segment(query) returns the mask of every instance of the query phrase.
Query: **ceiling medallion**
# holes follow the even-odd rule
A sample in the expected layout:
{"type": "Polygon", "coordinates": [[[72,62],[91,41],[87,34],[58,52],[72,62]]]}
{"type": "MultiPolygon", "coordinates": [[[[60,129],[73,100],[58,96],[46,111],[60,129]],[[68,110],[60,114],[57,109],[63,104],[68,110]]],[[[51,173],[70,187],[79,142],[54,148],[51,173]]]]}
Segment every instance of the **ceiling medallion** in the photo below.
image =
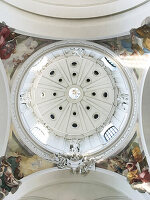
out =
{"type": "Polygon", "coordinates": [[[118,150],[122,141],[127,139],[132,130],[136,120],[136,108],[137,104],[136,89],[134,79],[127,68],[123,67],[116,55],[104,47],[94,43],[78,41],[64,41],[49,45],[39,50],[30,57],[22,66],[17,74],[13,84],[11,97],[12,103],[12,110],[13,122],[17,131],[19,136],[28,148],[40,156],[55,162],[60,166],[73,166],[76,170],[80,165],[84,172],[86,167],[95,160],[106,157],[118,150]]]}
{"type": "Polygon", "coordinates": [[[75,89],[75,85],[74,87],[73,85],[69,91],[69,97],[74,100],[76,100],[80,97],[81,93],[79,88],[77,86],[75,89]]]}

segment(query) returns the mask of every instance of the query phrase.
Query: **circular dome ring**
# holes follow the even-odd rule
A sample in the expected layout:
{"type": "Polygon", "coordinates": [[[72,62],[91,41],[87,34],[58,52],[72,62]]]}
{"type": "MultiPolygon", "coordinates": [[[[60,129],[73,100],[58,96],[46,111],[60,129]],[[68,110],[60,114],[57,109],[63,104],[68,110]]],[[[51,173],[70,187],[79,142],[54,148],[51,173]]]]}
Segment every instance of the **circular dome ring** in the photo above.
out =
{"type": "MultiPolygon", "coordinates": [[[[34,152],[40,156],[44,158],[52,160],[55,153],[59,153],[60,149],[55,146],[49,146],[47,143],[39,141],[39,139],[32,136],[28,134],[27,128],[25,128],[20,116],[21,111],[19,106],[20,98],[20,87],[22,83],[23,75],[26,79],[28,73],[31,66],[36,60],[44,58],[46,59],[45,55],[50,52],[53,52],[59,49],[71,48],[71,49],[75,48],[79,49],[81,55],[76,54],[78,58],[83,55],[81,50],[85,49],[101,53],[104,57],[106,56],[114,61],[118,68],[126,79],[126,82],[130,91],[129,109],[128,118],[125,123],[121,129],[121,133],[115,137],[107,144],[103,145],[103,148],[95,148],[92,150],[86,151],[82,150],[83,155],[87,155],[87,156],[99,158],[103,157],[107,157],[116,151],[121,147],[122,141],[128,141],[131,136],[131,132],[135,124],[137,112],[137,105],[136,88],[135,83],[133,78],[131,78],[130,71],[124,67],[122,65],[120,61],[114,53],[104,47],[91,42],[73,41],[64,41],[62,42],[58,42],[47,46],[41,49],[32,55],[22,66],[17,74],[13,84],[11,96],[12,106],[12,112],[13,122],[18,133],[21,139],[25,144],[28,147],[34,152]]],[[[91,105],[89,110],[86,109],[87,105],[85,105],[86,112],[92,112],[93,107],[91,105]]],[[[32,102],[27,102],[31,98],[26,98],[26,105],[26,106],[32,102]]],[[[100,117],[96,120],[92,119],[97,122],[101,116],[100,112],[100,117]]],[[[103,62],[98,60],[96,61],[101,63],[103,62]]],[[[37,107],[33,103],[33,107],[37,107]]],[[[72,122],[78,124],[78,123],[79,122],[72,122]]],[[[110,72],[108,69],[108,74],[110,72]]],[[[60,111],[61,113],[64,109],[60,111]]],[[[90,59],[92,60],[92,56],[90,59]]],[[[95,110],[93,114],[97,112],[95,112],[95,110]]],[[[48,66],[49,64],[45,65],[48,66]]],[[[74,117],[73,115],[70,116],[74,117]]],[[[85,80],[86,85],[87,84],[85,80]]],[[[116,104],[116,102],[113,103],[116,104]]],[[[58,81],[58,76],[57,79],[58,81]]],[[[83,92],[84,94],[84,89],[83,92]]]]}

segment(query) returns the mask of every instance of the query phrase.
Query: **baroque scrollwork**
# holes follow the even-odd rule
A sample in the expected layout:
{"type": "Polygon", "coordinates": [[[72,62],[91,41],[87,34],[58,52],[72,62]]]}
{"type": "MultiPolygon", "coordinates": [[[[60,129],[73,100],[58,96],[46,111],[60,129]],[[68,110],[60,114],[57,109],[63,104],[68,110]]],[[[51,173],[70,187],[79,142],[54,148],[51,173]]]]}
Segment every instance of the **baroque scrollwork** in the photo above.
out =
{"type": "Polygon", "coordinates": [[[20,99],[21,103],[27,105],[25,106],[30,107],[31,101],[31,96],[30,92],[26,92],[26,93],[20,95],[20,99]]]}
{"type": "Polygon", "coordinates": [[[61,169],[66,168],[64,167],[70,168],[73,174],[77,173],[86,174],[90,171],[89,170],[95,167],[95,162],[97,161],[93,158],[89,158],[85,156],[83,156],[80,152],[80,141],[78,140],[72,140],[70,143],[70,152],[63,154],[56,154],[55,157],[55,162],[57,163],[57,167],[61,169]]]}
{"type": "Polygon", "coordinates": [[[55,162],[57,163],[57,167],[61,169],[66,168],[70,168],[73,174],[79,173],[82,174],[87,174],[91,169],[95,168],[95,164],[96,160],[93,158],[88,158],[85,156],[80,155],[82,154],[66,155],[56,154],[55,157],[55,162]]]}
{"type": "Polygon", "coordinates": [[[81,57],[85,54],[85,52],[84,48],[73,48],[69,49],[67,51],[67,49],[64,51],[65,55],[69,56],[70,55],[75,55],[81,57]]]}
{"type": "Polygon", "coordinates": [[[119,108],[126,111],[129,103],[129,95],[127,94],[119,94],[117,100],[118,100],[118,104],[117,102],[119,108]]]}

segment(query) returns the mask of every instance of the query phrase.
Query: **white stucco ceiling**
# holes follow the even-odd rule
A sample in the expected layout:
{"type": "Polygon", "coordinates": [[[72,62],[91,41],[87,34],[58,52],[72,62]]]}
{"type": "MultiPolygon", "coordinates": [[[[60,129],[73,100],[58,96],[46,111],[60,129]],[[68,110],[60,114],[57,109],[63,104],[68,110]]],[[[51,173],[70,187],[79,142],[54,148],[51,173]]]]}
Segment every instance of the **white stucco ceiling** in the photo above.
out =
{"type": "MultiPolygon", "coordinates": [[[[97,63],[88,56],[81,57],[77,55],[71,55],[65,56],[64,52],[68,49],[63,48],[62,53],[60,49],[56,59],[57,60],[52,61],[45,69],[41,70],[41,74],[34,79],[33,83],[33,87],[31,90],[31,104],[35,106],[34,112],[52,129],[58,135],[65,138],[75,139],[76,138],[80,139],[87,136],[92,135],[95,129],[99,128],[105,124],[109,124],[110,119],[112,116],[115,108],[114,107],[116,100],[117,86],[115,86],[114,81],[108,74],[104,67],[104,63],[102,62],[97,63]]],[[[24,84],[29,84],[27,78],[24,84]]],[[[53,55],[57,53],[54,51],[53,55]]],[[[46,56],[50,57],[50,54],[46,56]]],[[[24,87],[22,85],[22,90],[24,87]]]]}
{"type": "Polygon", "coordinates": [[[16,28],[16,32],[39,37],[43,38],[56,39],[84,39],[94,40],[113,37],[128,34],[132,28],[140,26],[144,19],[149,16],[150,3],[149,0],[145,1],[143,0],[129,1],[131,0],[107,1],[103,1],[100,3],[97,1],[87,1],[87,3],[83,3],[83,1],[77,1],[75,4],[72,0],[69,4],[67,0],[65,5],[63,1],[54,3],[54,1],[49,1],[21,0],[23,1],[15,0],[0,0],[0,19],[5,22],[11,27],[16,28]],[[7,15],[5,14],[5,10],[7,10],[7,15]]]}

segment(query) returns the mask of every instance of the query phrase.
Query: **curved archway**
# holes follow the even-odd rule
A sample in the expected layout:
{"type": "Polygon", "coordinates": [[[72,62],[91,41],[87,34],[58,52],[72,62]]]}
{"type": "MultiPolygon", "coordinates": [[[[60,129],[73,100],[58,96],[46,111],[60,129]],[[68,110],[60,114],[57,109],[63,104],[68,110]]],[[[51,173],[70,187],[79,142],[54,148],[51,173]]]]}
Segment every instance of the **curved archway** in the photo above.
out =
{"type": "MultiPolygon", "coordinates": [[[[59,6],[54,6],[53,11],[58,13],[53,13],[53,16],[47,16],[41,13],[45,10],[45,12],[51,13],[52,8],[48,6],[41,2],[40,4],[36,0],[36,12],[32,10],[34,6],[30,6],[31,10],[28,8],[21,9],[19,5],[16,7],[10,4],[3,0],[0,3],[1,10],[0,15],[1,20],[6,22],[12,28],[16,29],[16,32],[21,33],[27,35],[36,36],[41,38],[56,39],[72,39],[95,40],[114,37],[123,35],[128,34],[130,30],[134,27],[140,26],[142,22],[145,18],[149,16],[150,2],[141,0],[134,1],[136,5],[141,5],[136,7],[134,5],[132,9],[128,7],[126,11],[122,10],[121,7],[125,8],[126,6],[124,3],[130,2],[130,6],[132,4],[131,1],[118,1],[120,6],[110,5],[104,4],[100,5],[100,9],[95,6],[95,9],[91,9],[90,5],[85,11],[81,10],[86,8],[80,6],[72,9],[75,11],[67,11],[63,8],[59,8],[59,6]],[[77,11],[80,11],[80,15],[78,14],[80,17],[80,19],[72,18],[76,16],[77,11]],[[120,8],[119,9],[116,13],[112,13],[116,8],[120,8]],[[67,15],[69,12],[68,18],[65,18],[64,15],[67,15]],[[103,13],[104,10],[110,12],[106,13],[103,13]],[[91,15],[91,10],[93,13],[94,18],[91,15]],[[7,15],[4,13],[7,9],[7,15]],[[45,9],[41,9],[43,5],[45,9]],[[97,17],[94,13],[98,13],[97,17]],[[104,15],[100,16],[101,12],[104,15]],[[103,6],[106,6],[105,10],[103,6]],[[62,16],[56,16],[61,14],[62,16]]],[[[21,3],[24,7],[25,4],[21,3]]],[[[27,1],[25,1],[27,5],[27,1]]],[[[16,0],[15,3],[16,6],[16,0]]]]}
{"type": "Polygon", "coordinates": [[[144,200],[143,195],[132,189],[126,180],[126,178],[122,176],[104,169],[96,169],[96,171],[92,171],[86,176],[82,176],[81,174],[77,175],[71,174],[69,170],[59,170],[55,168],[51,168],[53,169],[44,170],[31,175],[23,179],[22,180],[22,184],[17,192],[13,195],[8,195],[5,199],[8,200],[30,199],[29,197],[39,197],[51,199],[66,199],[66,194],[68,199],[96,199],[100,199],[106,197],[118,197],[118,199],[125,198],[131,200],[144,200]]]}
{"type": "Polygon", "coordinates": [[[21,2],[18,0],[14,0],[8,1],[10,0],[4,0],[4,2],[8,3],[18,8],[26,11],[29,12],[41,15],[51,17],[61,18],[72,19],[79,19],[83,18],[83,19],[87,18],[102,17],[115,14],[122,12],[126,12],[130,9],[134,9],[136,7],[140,6],[145,3],[146,3],[146,0],[135,0],[133,3],[129,0],[123,1],[125,0],[118,0],[120,1],[112,0],[101,0],[99,3],[99,0],[84,0],[86,1],[78,0],[75,1],[71,0],[39,0],[34,1],[32,0],[22,0],[21,2]]]}
{"type": "Polygon", "coordinates": [[[9,88],[8,81],[4,67],[2,62],[0,59],[0,94],[1,94],[3,98],[0,98],[0,131],[0,156],[4,156],[7,146],[8,139],[9,135],[10,127],[10,106],[9,97],[10,93],[9,88]]]}
{"type": "Polygon", "coordinates": [[[141,107],[141,127],[142,125],[141,130],[142,134],[141,134],[144,150],[145,148],[145,152],[147,155],[147,157],[149,165],[150,165],[150,122],[149,124],[150,118],[150,105],[149,107],[150,101],[150,94],[149,96],[150,88],[150,67],[146,72],[145,74],[143,86],[143,93],[141,99],[142,97],[141,104],[142,102],[141,107]]]}

